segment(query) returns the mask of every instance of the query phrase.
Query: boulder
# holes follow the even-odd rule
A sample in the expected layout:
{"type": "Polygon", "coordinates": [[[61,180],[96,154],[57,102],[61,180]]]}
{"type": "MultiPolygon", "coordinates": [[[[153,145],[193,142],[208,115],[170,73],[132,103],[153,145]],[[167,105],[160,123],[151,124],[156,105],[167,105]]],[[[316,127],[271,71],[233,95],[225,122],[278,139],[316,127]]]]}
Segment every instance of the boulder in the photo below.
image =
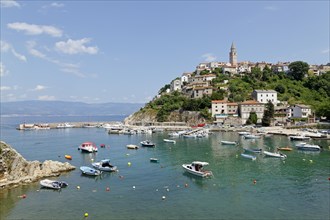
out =
{"type": "Polygon", "coordinates": [[[43,162],[35,161],[28,161],[14,149],[6,143],[1,141],[0,144],[0,189],[5,188],[11,186],[15,186],[20,184],[33,182],[45,177],[58,176],[63,172],[67,172],[76,168],[67,162],[64,163],[56,161],[47,160],[43,162]]]}

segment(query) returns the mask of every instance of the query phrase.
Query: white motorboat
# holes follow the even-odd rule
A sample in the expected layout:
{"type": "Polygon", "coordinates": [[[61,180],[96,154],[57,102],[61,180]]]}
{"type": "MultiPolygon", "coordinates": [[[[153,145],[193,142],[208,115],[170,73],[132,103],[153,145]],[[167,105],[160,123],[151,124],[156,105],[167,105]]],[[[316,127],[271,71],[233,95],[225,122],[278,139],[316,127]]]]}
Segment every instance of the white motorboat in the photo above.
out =
{"type": "Polygon", "coordinates": [[[176,141],[175,140],[169,139],[163,139],[164,142],[170,143],[174,143],[175,145],[176,141]]]}
{"type": "Polygon", "coordinates": [[[321,149],[322,148],[318,145],[314,145],[305,143],[306,142],[303,142],[296,144],[296,146],[298,150],[311,151],[320,151],[321,149]]]}
{"type": "Polygon", "coordinates": [[[142,146],[149,147],[155,147],[155,143],[151,142],[153,141],[146,140],[144,141],[142,141],[140,142],[142,146]]]}
{"type": "Polygon", "coordinates": [[[263,151],[264,155],[269,157],[273,157],[285,159],[287,156],[285,154],[273,152],[263,151]]]}
{"type": "Polygon", "coordinates": [[[251,159],[252,160],[256,160],[256,156],[251,155],[242,153],[241,156],[244,158],[251,159]]]}
{"type": "Polygon", "coordinates": [[[82,173],[87,175],[96,176],[100,175],[102,172],[99,170],[89,167],[85,166],[81,166],[80,169],[82,173]]]}
{"type": "Polygon", "coordinates": [[[67,186],[69,185],[67,183],[63,181],[60,181],[54,180],[45,179],[40,181],[40,185],[45,188],[56,189],[60,189],[67,186]]]}
{"type": "Polygon", "coordinates": [[[61,123],[57,125],[56,128],[70,128],[74,127],[74,125],[67,123],[61,123]]]}
{"type": "Polygon", "coordinates": [[[110,162],[110,159],[105,159],[98,162],[92,163],[92,166],[97,169],[102,171],[111,172],[116,172],[117,170],[117,166],[113,166],[110,162]]]}
{"type": "Polygon", "coordinates": [[[290,140],[300,140],[300,141],[304,140],[308,140],[311,138],[303,135],[296,135],[294,136],[289,136],[290,140]]]}
{"type": "Polygon", "coordinates": [[[252,133],[246,131],[242,131],[240,132],[236,132],[240,135],[248,135],[252,133]]]}
{"type": "Polygon", "coordinates": [[[249,135],[246,135],[242,136],[246,139],[258,139],[262,137],[259,135],[247,134],[249,135]]]}
{"type": "Polygon", "coordinates": [[[262,151],[262,149],[261,148],[255,149],[257,148],[252,149],[248,148],[243,148],[245,151],[255,153],[261,153],[262,151]]]}
{"type": "Polygon", "coordinates": [[[78,150],[82,150],[80,151],[85,152],[91,153],[99,151],[98,150],[98,149],[94,143],[90,142],[85,142],[81,144],[78,148],[78,150]]]}
{"type": "Polygon", "coordinates": [[[237,145],[238,143],[237,142],[229,141],[221,141],[221,144],[228,145],[237,145]]]}
{"type": "Polygon", "coordinates": [[[133,144],[130,144],[126,145],[127,149],[139,149],[139,146],[133,144]]]}
{"type": "Polygon", "coordinates": [[[190,164],[183,164],[182,166],[187,172],[197,176],[204,177],[208,177],[213,176],[213,173],[210,171],[203,170],[204,166],[210,165],[207,162],[195,161],[190,164]]]}

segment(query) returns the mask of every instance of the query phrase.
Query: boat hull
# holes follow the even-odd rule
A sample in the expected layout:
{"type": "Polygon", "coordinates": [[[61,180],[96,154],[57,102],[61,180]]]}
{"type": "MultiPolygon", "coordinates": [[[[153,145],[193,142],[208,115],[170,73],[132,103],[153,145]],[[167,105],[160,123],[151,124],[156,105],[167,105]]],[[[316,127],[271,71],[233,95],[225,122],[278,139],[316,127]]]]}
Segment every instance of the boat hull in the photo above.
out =
{"type": "Polygon", "coordinates": [[[206,177],[212,176],[212,172],[210,171],[199,171],[193,170],[188,167],[192,166],[189,164],[183,164],[182,166],[186,172],[190,173],[191,174],[196,176],[203,177],[203,178],[206,177]]]}
{"type": "Polygon", "coordinates": [[[242,157],[247,159],[256,160],[256,156],[251,155],[242,153],[241,155],[242,157]]]}
{"type": "Polygon", "coordinates": [[[81,172],[86,175],[95,176],[97,176],[101,174],[101,171],[99,170],[97,170],[93,168],[85,166],[81,166],[83,167],[80,167],[81,172]]]}
{"type": "Polygon", "coordinates": [[[237,143],[236,142],[226,141],[221,141],[221,144],[226,145],[236,145],[237,143]]]}

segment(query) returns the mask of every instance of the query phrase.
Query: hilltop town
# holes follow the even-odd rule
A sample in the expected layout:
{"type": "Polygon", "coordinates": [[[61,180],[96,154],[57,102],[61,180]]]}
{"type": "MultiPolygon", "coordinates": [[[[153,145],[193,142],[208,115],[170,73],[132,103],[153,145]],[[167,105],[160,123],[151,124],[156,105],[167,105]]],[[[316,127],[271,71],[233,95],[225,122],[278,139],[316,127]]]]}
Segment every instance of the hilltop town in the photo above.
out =
{"type": "Polygon", "coordinates": [[[268,125],[302,124],[315,122],[315,117],[324,118],[329,117],[329,109],[330,86],[329,82],[330,70],[330,63],[323,65],[310,65],[302,61],[290,62],[279,62],[275,64],[266,62],[238,62],[237,47],[232,43],[229,54],[229,62],[210,62],[198,64],[193,72],[186,72],[172,81],[159,90],[159,94],[141,110],[130,117],[131,123],[139,124],[140,123],[173,121],[174,122],[188,122],[187,116],[173,117],[173,113],[188,111],[199,111],[198,117],[200,122],[205,121],[223,125],[234,125],[262,123],[266,112],[271,108],[271,119],[268,125]],[[140,116],[143,112],[148,114],[140,116]]]}

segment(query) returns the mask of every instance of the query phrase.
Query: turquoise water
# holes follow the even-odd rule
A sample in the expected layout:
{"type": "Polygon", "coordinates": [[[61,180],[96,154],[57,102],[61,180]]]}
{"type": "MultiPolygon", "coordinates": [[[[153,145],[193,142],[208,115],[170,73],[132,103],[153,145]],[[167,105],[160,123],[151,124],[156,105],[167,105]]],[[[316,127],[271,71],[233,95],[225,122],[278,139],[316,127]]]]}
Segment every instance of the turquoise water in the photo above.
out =
{"type": "MultiPolygon", "coordinates": [[[[108,135],[104,129],[95,128],[89,129],[59,129],[39,131],[18,131],[8,124],[1,129],[1,139],[11,145],[28,160],[53,160],[66,161],[64,155],[69,154],[73,157],[72,164],[78,168],[57,178],[68,182],[69,186],[59,192],[51,190],[41,189],[38,182],[8,190],[0,190],[1,212],[1,219],[83,219],[86,211],[89,215],[88,219],[329,219],[330,193],[330,150],[324,150],[319,153],[306,153],[295,150],[286,153],[288,157],[285,161],[258,155],[257,160],[253,161],[239,157],[243,147],[260,148],[271,151],[280,146],[295,146],[285,136],[266,137],[259,140],[244,140],[235,133],[215,133],[206,138],[194,139],[178,138],[176,144],[162,142],[164,138],[168,138],[167,133],[158,133],[150,135],[108,135]],[[95,178],[81,175],[79,167],[104,158],[110,158],[113,164],[118,166],[119,172],[107,174],[95,178]],[[206,168],[213,171],[214,177],[209,179],[202,179],[185,173],[181,165],[195,160],[207,161],[210,165],[206,168]],[[78,145],[85,141],[94,141],[97,145],[106,144],[106,148],[99,148],[99,152],[92,154],[84,154],[77,150],[78,145]],[[155,148],[141,148],[137,150],[126,150],[126,144],[137,144],[144,139],[150,139],[157,144],[155,148]],[[220,140],[240,141],[237,147],[220,144],[220,140]],[[151,163],[149,157],[157,157],[160,163],[151,163]],[[23,194],[27,196],[24,200],[18,196],[23,194]],[[105,190],[109,187],[110,191],[105,190]]],[[[311,141],[324,147],[329,146],[329,141],[311,141]]]]}

